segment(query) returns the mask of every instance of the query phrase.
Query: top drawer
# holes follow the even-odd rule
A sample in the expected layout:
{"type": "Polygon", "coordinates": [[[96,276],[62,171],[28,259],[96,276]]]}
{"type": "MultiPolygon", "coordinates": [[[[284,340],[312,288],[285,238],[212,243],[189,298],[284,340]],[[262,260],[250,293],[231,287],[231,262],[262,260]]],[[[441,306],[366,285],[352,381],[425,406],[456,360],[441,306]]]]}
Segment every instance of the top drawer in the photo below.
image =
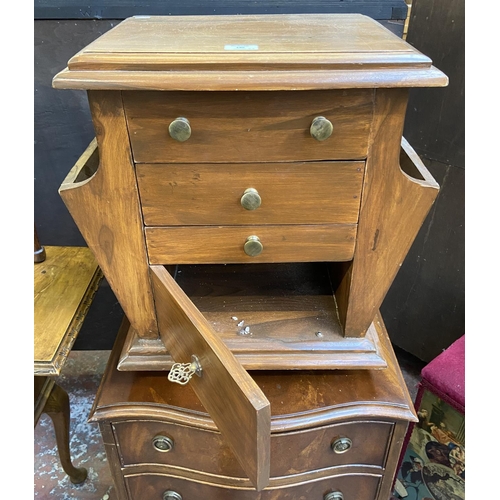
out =
{"type": "Polygon", "coordinates": [[[133,154],[136,162],[156,163],[179,162],[256,162],[361,159],[366,157],[371,122],[374,90],[369,89],[287,92],[172,92],[124,91],[123,95],[133,154]],[[313,120],[320,116],[326,118],[333,126],[331,134],[327,139],[319,141],[312,137],[310,129],[313,120]],[[169,125],[179,117],[188,119],[191,136],[182,142],[170,137],[169,125]]]}

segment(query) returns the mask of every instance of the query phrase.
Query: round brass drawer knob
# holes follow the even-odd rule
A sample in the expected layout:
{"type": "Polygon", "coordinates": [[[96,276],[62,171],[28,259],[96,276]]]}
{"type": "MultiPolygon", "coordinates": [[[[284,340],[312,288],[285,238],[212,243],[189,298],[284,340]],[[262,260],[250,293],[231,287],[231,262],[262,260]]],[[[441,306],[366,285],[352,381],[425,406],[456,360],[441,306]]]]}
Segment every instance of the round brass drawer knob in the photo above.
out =
{"type": "Polygon", "coordinates": [[[337,454],[342,454],[350,450],[352,446],[352,442],[349,438],[345,437],[341,437],[334,440],[331,445],[333,451],[337,454]]]}
{"type": "Polygon", "coordinates": [[[254,210],[260,207],[261,203],[261,198],[257,190],[253,188],[247,188],[242,196],[240,201],[243,208],[247,210],[254,210]]]}
{"type": "Polygon", "coordinates": [[[162,435],[158,435],[153,438],[153,439],[152,443],[155,450],[162,452],[169,452],[173,449],[174,445],[174,443],[173,439],[167,436],[162,435]]]}
{"type": "Polygon", "coordinates": [[[170,490],[168,490],[163,493],[163,500],[182,500],[182,496],[178,493],[174,491],[170,490]]]}
{"type": "Polygon", "coordinates": [[[244,245],[244,249],[245,253],[249,256],[254,257],[260,254],[263,250],[263,246],[260,240],[257,236],[253,235],[248,237],[244,245]]]}
{"type": "Polygon", "coordinates": [[[191,134],[191,128],[190,123],[188,119],[183,117],[178,117],[170,123],[169,128],[169,133],[172,138],[177,141],[183,142],[190,138],[191,134]]]}
{"type": "Polygon", "coordinates": [[[314,118],[310,127],[310,133],[313,138],[319,141],[323,141],[329,138],[333,131],[333,126],[331,122],[325,117],[320,116],[314,118]]]}
{"type": "Polygon", "coordinates": [[[338,491],[333,492],[328,493],[324,496],[324,500],[344,500],[344,497],[342,493],[338,491]]]}

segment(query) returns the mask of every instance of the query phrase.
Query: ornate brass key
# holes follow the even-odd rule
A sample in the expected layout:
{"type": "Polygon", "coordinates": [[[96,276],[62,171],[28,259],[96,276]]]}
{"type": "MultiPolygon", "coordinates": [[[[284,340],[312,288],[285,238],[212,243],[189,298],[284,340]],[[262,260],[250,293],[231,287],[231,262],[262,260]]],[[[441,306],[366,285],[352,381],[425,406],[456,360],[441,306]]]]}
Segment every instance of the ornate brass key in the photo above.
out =
{"type": "Polygon", "coordinates": [[[198,358],[194,354],[191,357],[191,363],[174,363],[171,368],[168,375],[168,380],[182,385],[186,385],[195,373],[200,378],[202,373],[202,368],[198,358]]]}

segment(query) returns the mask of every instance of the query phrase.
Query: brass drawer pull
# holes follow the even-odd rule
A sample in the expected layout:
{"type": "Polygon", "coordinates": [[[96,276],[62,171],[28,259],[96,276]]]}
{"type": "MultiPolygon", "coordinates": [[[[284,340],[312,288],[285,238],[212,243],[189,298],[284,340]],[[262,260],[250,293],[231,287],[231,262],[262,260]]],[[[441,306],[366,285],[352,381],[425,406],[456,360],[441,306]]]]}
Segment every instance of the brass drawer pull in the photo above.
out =
{"type": "Polygon", "coordinates": [[[328,493],[324,496],[324,500],[344,500],[344,497],[342,493],[338,491],[333,492],[328,493]]]}
{"type": "Polygon", "coordinates": [[[152,444],[155,449],[155,450],[161,452],[165,452],[163,453],[169,452],[173,449],[174,445],[174,440],[171,438],[167,436],[162,435],[158,435],[153,438],[152,444]]]}
{"type": "Polygon", "coordinates": [[[333,131],[333,126],[331,122],[324,117],[320,116],[315,118],[314,118],[310,127],[310,133],[313,138],[319,141],[323,141],[330,137],[333,131]]]}
{"type": "Polygon", "coordinates": [[[177,141],[182,142],[186,141],[191,135],[191,128],[190,123],[188,119],[183,117],[178,117],[170,123],[169,128],[169,133],[172,138],[177,141]]]}
{"type": "Polygon", "coordinates": [[[168,490],[163,493],[163,500],[182,500],[182,496],[178,493],[174,491],[170,490],[168,490]]]}
{"type": "Polygon", "coordinates": [[[194,374],[201,377],[202,373],[202,368],[198,358],[194,355],[192,355],[191,358],[192,359],[191,363],[174,363],[171,368],[168,374],[168,380],[182,385],[186,385],[190,380],[194,374]]]}
{"type": "Polygon", "coordinates": [[[349,438],[345,437],[341,437],[334,440],[331,445],[332,450],[337,454],[342,454],[350,450],[352,446],[352,442],[349,438]]]}
{"type": "Polygon", "coordinates": [[[258,236],[252,235],[247,238],[247,239],[244,245],[244,249],[245,253],[249,256],[254,257],[260,254],[263,250],[263,246],[258,236]]]}
{"type": "Polygon", "coordinates": [[[247,188],[242,196],[240,201],[243,208],[247,210],[254,210],[260,207],[261,203],[261,198],[257,190],[253,188],[247,188]]]}

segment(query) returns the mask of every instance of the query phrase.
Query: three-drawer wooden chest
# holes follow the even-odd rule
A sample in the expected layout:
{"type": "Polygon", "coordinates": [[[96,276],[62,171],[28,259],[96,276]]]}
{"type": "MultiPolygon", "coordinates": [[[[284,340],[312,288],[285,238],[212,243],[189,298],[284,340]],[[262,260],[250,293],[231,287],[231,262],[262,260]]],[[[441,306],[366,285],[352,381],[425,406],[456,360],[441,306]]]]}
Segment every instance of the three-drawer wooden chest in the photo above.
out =
{"type": "MultiPolygon", "coordinates": [[[[122,371],[168,371],[169,380],[192,387],[253,485],[259,490],[272,483],[273,404],[248,370],[390,370],[385,341],[375,318],[382,301],[437,194],[439,187],[402,135],[409,87],[446,85],[447,77],[432,65],[431,60],[368,17],[360,15],[305,15],[137,17],[127,19],[76,54],[54,79],[55,88],[87,89],[96,136],[65,180],[59,191],[131,323],[116,366],[122,371]]],[[[294,387],[298,388],[301,374],[292,374],[294,387]]],[[[331,373],[336,385],[344,376],[331,373]]]]}

